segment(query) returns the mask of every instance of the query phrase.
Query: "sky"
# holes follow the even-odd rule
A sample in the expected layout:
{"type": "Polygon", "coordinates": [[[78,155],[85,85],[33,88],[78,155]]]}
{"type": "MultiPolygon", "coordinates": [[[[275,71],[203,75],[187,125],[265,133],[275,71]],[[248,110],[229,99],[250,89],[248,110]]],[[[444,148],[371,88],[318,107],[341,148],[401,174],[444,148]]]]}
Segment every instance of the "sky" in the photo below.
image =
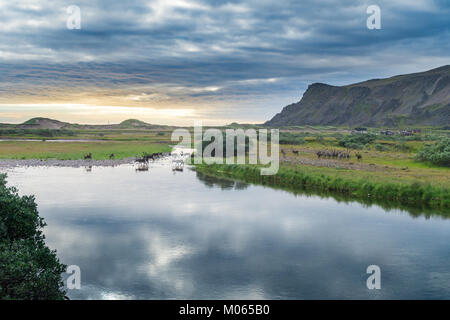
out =
{"type": "Polygon", "coordinates": [[[377,78],[422,71],[450,64],[450,0],[363,0],[359,1],[339,0],[249,0],[245,1],[191,0],[131,0],[123,1],[89,0],[36,1],[28,0],[0,0],[0,122],[19,123],[36,116],[80,123],[114,123],[133,118],[156,124],[191,125],[200,120],[209,125],[219,125],[233,122],[261,123],[269,119],[287,105],[299,101],[309,84],[316,82],[341,85],[377,78]],[[368,29],[366,23],[369,16],[366,11],[371,4],[380,7],[381,29],[368,29]],[[71,29],[74,11],[67,10],[71,5],[80,8],[80,29],[71,29]]]}

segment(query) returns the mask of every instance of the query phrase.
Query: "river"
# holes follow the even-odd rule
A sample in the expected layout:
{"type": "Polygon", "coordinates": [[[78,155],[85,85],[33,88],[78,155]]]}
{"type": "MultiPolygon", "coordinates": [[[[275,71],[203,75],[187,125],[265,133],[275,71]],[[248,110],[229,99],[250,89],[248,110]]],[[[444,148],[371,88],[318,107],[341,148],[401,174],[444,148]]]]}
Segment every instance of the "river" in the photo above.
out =
{"type": "Polygon", "coordinates": [[[47,244],[58,252],[59,260],[68,265],[78,265],[81,270],[81,290],[68,290],[70,299],[406,299],[450,298],[450,221],[440,217],[413,216],[402,210],[387,211],[376,205],[368,207],[356,202],[338,202],[332,198],[298,195],[265,187],[207,177],[187,168],[182,172],[174,172],[168,160],[150,164],[149,171],[136,171],[133,165],[85,168],[46,167],[13,168],[8,170],[8,184],[18,187],[21,194],[34,194],[41,213],[48,225],[45,230],[47,244]],[[368,265],[378,265],[381,271],[381,289],[369,290],[366,286],[368,265]]]}

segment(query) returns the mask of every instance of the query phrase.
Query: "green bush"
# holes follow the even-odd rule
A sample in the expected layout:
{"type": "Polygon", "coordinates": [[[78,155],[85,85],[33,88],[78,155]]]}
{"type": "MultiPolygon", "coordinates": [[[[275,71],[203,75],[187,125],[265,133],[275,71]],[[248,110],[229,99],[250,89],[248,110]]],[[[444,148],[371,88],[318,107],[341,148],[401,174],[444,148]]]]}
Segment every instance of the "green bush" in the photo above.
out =
{"type": "Polygon", "coordinates": [[[443,166],[450,167],[450,138],[446,138],[432,145],[426,145],[420,152],[416,154],[416,160],[430,162],[434,164],[443,166]]]}
{"type": "Polygon", "coordinates": [[[343,147],[354,149],[361,149],[367,144],[369,144],[376,140],[376,136],[372,134],[353,134],[345,136],[339,140],[338,144],[343,147]]]}
{"type": "Polygon", "coordinates": [[[382,144],[375,144],[375,146],[374,146],[377,151],[383,151],[381,152],[388,151],[390,148],[382,144]]]}
{"type": "Polygon", "coordinates": [[[65,294],[61,275],[67,267],[60,263],[55,252],[50,250],[45,244],[42,229],[46,224],[38,213],[36,204],[33,196],[19,196],[16,189],[6,187],[6,175],[0,175],[0,299],[63,299],[65,294]]]}

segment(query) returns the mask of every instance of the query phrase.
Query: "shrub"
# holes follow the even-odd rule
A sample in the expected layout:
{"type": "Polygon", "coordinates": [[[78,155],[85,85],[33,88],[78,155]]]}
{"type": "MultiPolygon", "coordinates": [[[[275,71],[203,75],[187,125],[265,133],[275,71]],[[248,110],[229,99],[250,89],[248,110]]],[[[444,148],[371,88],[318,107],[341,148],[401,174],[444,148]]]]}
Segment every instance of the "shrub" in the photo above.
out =
{"type": "Polygon", "coordinates": [[[338,144],[341,146],[348,148],[357,149],[362,149],[365,145],[375,141],[376,137],[375,135],[371,134],[351,134],[353,135],[349,135],[345,136],[339,140],[338,144]]]}
{"type": "Polygon", "coordinates": [[[383,151],[381,152],[388,151],[390,148],[382,144],[375,144],[375,146],[374,146],[377,151],[383,151]]]}
{"type": "Polygon", "coordinates": [[[450,138],[446,138],[432,145],[426,145],[420,152],[416,154],[416,159],[420,161],[426,161],[430,162],[434,164],[443,166],[450,167],[450,138]]]}
{"type": "Polygon", "coordinates": [[[44,220],[39,216],[33,196],[19,196],[16,189],[6,187],[6,175],[0,175],[0,299],[64,299],[64,293],[61,273],[67,268],[59,262],[55,251],[51,251],[45,244],[42,229],[45,225],[44,220]]]}

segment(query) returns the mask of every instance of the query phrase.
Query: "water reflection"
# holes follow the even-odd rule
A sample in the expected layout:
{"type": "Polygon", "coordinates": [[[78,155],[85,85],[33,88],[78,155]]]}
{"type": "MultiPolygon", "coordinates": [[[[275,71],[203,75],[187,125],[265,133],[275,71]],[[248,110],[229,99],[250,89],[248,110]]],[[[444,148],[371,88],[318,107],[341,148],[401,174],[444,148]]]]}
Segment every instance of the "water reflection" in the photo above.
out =
{"type": "Polygon", "coordinates": [[[18,187],[22,194],[35,194],[41,212],[48,224],[45,231],[49,245],[57,250],[63,263],[80,265],[82,273],[82,290],[70,290],[69,297],[76,299],[164,299],[181,298],[240,299],[278,298],[289,299],[330,298],[336,299],[347,298],[373,299],[382,298],[450,298],[450,252],[447,247],[450,240],[450,224],[447,219],[418,217],[413,219],[406,212],[398,210],[386,211],[378,206],[365,207],[355,202],[346,203],[314,196],[293,195],[284,191],[207,177],[188,170],[173,175],[170,164],[150,163],[148,174],[134,174],[134,167],[97,168],[88,174],[82,169],[70,168],[18,168],[9,173],[9,183],[18,187]],[[382,271],[382,290],[370,291],[365,287],[367,265],[378,264],[382,271]]]}
{"type": "Polygon", "coordinates": [[[204,183],[204,185],[210,188],[220,187],[222,190],[231,189],[242,190],[246,189],[249,185],[249,184],[243,182],[230,180],[231,179],[226,179],[214,177],[209,176],[199,172],[196,172],[196,176],[198,180],[204,183]]]}

